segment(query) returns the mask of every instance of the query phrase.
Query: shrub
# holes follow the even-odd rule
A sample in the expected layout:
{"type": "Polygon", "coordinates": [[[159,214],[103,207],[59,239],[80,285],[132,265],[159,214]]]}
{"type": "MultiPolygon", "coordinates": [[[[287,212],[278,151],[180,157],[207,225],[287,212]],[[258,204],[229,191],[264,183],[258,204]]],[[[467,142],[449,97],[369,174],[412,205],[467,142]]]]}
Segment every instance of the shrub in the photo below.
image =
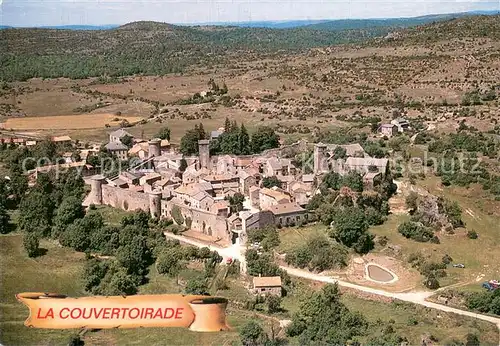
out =
{"type": "Polygon", "coordinates": [[[275,313],[281,311],[281,297],[280,297],[276,295],[268,295],[266,298],[266,302],[268,313],[275,313]]]}
{"type": "Polygon", "coordinates": [[[447,265],[454,261],[453,260],[448,254],[445,254],[442,259],[443,264],[446,264],[447,265]]]}
{"type": "Polygon", "coordinates": [[[411,221],[406,221],[398,226],[398,232],[407,238],[420,242],[426,242],[431,241],[434,237],[433,232],[428,228],[419,223],[411,221]]]}
{"type": "Polygon", "coordinates": [[[29,257],[36,257],[39,253],[39,238],[37,234],[33,232],[29,232],[31,233],[25,233],[23,237],[23,245],[29,257]]]}
{"type": "Polygon", "coordinates": [[[434,276],[430,276],[426,278],[425,282],[425,286],[430,289],[432,289],[434,290],[439,288],[440,286],[439,282],[434,276]]]}
{"type": "Polygon", "coordinates": [[[178,206],[174,205],[172,208],[171,213],[171,215],[175,222],[179,225],[183,225],[184,223],[184,217],[183,217],[180,209],[178,206]]]}
{"type": "Polygon", "coordinates": [[[478,237],[478,235],[476,231],[472,230],[468,230],[467,233],[468,238],[471,239],[477,239],[478,237]]]}
{"type": "Polygon", "coordinates": [[[192,219],[188,217],[185,219],[186,226],[189,230],[190,229],[192,224],[192,219]]]}

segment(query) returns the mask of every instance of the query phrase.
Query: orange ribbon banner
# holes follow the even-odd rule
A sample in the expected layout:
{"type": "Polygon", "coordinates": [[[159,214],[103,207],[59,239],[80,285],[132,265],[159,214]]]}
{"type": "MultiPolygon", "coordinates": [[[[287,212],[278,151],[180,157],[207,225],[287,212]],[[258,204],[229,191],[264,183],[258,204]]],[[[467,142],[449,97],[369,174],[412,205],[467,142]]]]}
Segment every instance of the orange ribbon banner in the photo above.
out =
{"type": "Polygon", "coordinates": [[[186,327],[193,331],[210,332],[228,330],[225,311],[227,304],[227,299],[223,298],[191,295],[154,295],[114,296],[106,297],[102,296],[71,298],[62,295],[30,292],[17,294],[16,298],[30,309],[30,314],[25,322],[26,326],[36,328],[64,329],[75,328],[93,328],[97,329],[116,328],[159,327],[186,327]]]}

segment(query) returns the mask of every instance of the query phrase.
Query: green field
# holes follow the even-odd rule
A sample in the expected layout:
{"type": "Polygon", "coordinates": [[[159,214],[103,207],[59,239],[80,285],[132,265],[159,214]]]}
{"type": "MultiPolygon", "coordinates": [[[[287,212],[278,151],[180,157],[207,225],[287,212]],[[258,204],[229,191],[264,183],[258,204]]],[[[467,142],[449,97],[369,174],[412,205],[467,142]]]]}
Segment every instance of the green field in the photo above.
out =
{"type": "Polygon", "coordinates": [[[446,253],[451,256],[454,263],[464,263],[465,269],[449,267],[447,271],[448,276],[440,280],[441,286],[456,285],[467,290],[477,290],[483,281],[494,279],[500,279],[500,268],[498,264],[498,258],[493,254],[498,254],[500,250],[500,230],[499,215],[492,214],[492,210],[500,210],[500,202],[490,200],[477,188],[462,189],[453,187],[445,188],[441,187],[438,180],[433,177],[424,181],[419,181],[418,185],[437,195],[442,195],[451,200],[457,201],[462,209],[462,219],[465,224],[465,228],[457,229],[453,235],[439,233],[440,244],[421,243],[405,238],[398,233],[397,229],[398,225],[410,217],[403,215],[390,215],[388,221],[380,226],[372,227],[370,231],[379,236],[385,236],[389,239],[389,243],[400,247],[402,259],[411,253],[420,252],[434,260],[439,262],[446,253]],[[475,230],[479,235],[478,239],[469,239],[466,234],[467,230],[475,230]]]}
{"type": "MultiPolygon", "coordinates": [[[[464,340],[467,333],[475,334],[479,336],[482,345],[498,345],[498,331],[495,325],[486,322],[419,306],[409,303],[396,301],[391,303],[363,299],[354,295],[355,291],[345,291],[342,299],[344,304],[351,310],[361,312],[370,323],[369,333],[361,338],[362,342],[367,340],[370,336],[378,334],[390,323],[396,333],[407,338],[410,345],[420,344],[422,335],[431,335],[438,340],[436,344],[442,345],[453,339],[464,340]]],[[[311,283],[303,280],[298,280],[294,282],[296,286],[291,297],[285,297],[283,301],[284,308],[294,312],[298,309],[301,299],[305,299],[312,289],[318,289],[323,284],[314,284],[314,288],[311,283]]]]}
{"type": "MultiPolygon", "coordinates": [[[[406,266],[407,257],[412,253],[420,252],[433,261],[440,262],[445,254],[451,255],[454,263],[464,263],[465,269],[454,268],[450,265],[447,270],[447,276],[439,280],[442,287],[452,285],[464,290],[471,291],[481,290],[480,286],[482,282],[493,279],[500,280],[500,268],[496,254],[500,253],[500,202],[486,197],[480,187],[474,186],[468,189],[452,187],[442,187],[437,178],[429,178],[423,181],[418,181],[418,185],[438,196],[442,195],[451,200],[458,202],[462,210],[462,219],[465,224],[465,228],[456,229],[454,234],[437,233],[441,244],[422,243],[406,238],[399,234],[397,228],[403,222],[409,219],[409,215],[393,214],[389,215],[387,220],[383,225],[370,227],[369,231],[377,236],[384,236],[388,238],[388,243],[400,249],[398,253],[388,253],[378,244],[372,252],[376,253],[381,251],[386,255],[393,255],[406,266]],[[478,239],[469,239],[466,234],[467,230],[475,230],[479,235],[478,239]]],[[[280,229],[280,237],[281,243],[277,250],[281,253],[285,253],[304,243],[308,238],[327,234],[327,227],[319,223],[300,228],[299,227],[280,229]]]]}
{"type": "MultiPolygon", "coordinates": [[[[0,236],[0,256],[2,271],[1,277],[3,285],[1,293],[2,309],[0,317],[1,343],[5,345],[64,345],[74,330],[56,330],[28,329],[22,324],[27,317],[28,309],[15,300],[15,294],[24,291],[45,291],[61,293],[70,296],[85,296],[80,283],[80,274],[85,260],[84,255],[46,241],[42,241],[42,247],[48,250],[45,255],[36,259],[27,258],[22,246],[22,237],[18,234],[0,236]]],[[[378,332],[378,320],[385,322],[394,319],[394,329],[409,338],[412,343],[417,343],[423,333],[428,332],[443,341],[455,336],[459,338],[470,332],[480,335],[482,341],[488,344],[495,344],[494,340],[499,340],[496,328],[490,324],[418,307],[408,304],[391,304],[361,299],[347,293],[343,300],[349,308],[362,312],[372,324],[369,334],[378,332]],[[408,322],[413,316],[418,323],[409,327],[408,322]]],[[[263,319],[254,312],[236,309],[230,305],[228,309],[228,322],[233,331],[218,333],[196,333],[183,329],[162,329],[104,330],[87,332],[84,338],[87,345],[122,344],[153,345],[163,344],[174,345],[227,345],[239,343],[237,328],[251,319],[263,319]]],[[[283,301],[284,312],[275,317],[279,318],[289,318],[298,309],[301,300],[318,287],[302,281],[296,281],[296,286],[283,301]]],[[[181,289],[174,280],[157,274],[152,268],[148,277],[150,282],[140,288],[140,294],[178,293],[181,289]]],[[[229,290],[218,291],[217,294],[231,299],[244,300],[250,296],[239,280],[228,280],[229,290]]],[[[180,273],[180,279],[184,280],[198,273],[195,269],[189,268],[180,273]]]]}
{"type": "MultiPolygon", "coordinates": [[[[71,296],[80,296],[85,295],[81,285],[80,273],[85,262],[85,257],[83,253],[77,253],[71,250],[46,241],[41,241],[41,247],[48,251],[45,255],[31,260],[24,252],[21,235],[17,234],[0,236],[0,260],[2,289],[0,293],[1,301],[0,326],[1,333],[0,340],[1,345],[63,345],[67,343],[69,336],[78,331],[70,330],[58,330],[28,329],[22,324],[28,316],[28,309],[15,299],[15,294],[28,291],[55,292],[71,296]]],[[[162,329],[158,328],[126,330],[101,330],[97,332],[86,332],[85,337],[86,344],[124,344],[151,345],[155,344],[186,345],[202,344],[215,345],[231,343],[238,340],[237,327],[253,314],[249,312],[240,311],[229,309],[228,314],[228,321],[233,331],[215,334],[207,333],[197,333],[182,329],[162,329]]],[[[140,294],[178,293],[182,290],[170,279],[158,275],[151,269],[149,283],[141,287],[140,294]]],[[[184,279],[193,274],[193,270],[187,269],[180,274],[180,278],[184,279]]]]}

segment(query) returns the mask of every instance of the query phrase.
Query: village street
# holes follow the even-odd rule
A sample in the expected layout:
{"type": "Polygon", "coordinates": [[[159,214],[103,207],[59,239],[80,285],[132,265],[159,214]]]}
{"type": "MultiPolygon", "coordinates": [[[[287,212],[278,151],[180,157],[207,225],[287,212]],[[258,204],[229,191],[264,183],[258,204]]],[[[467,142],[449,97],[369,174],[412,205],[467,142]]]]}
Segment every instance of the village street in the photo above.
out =
{"type": "MultiPolygon", "coordinates": [[[[479,319],[493,323],[497,326],[500,332],[500,318],[472,312],[459,309],[427,301],[427,299],[436,292],[430,291],[408,292],[401,293],[389,292],[369,287],[359,285],[303,270],[286,266],[280,266],[280,268],[286,271],[289,275],[309,280],[330,283],[336,283],[340,286],[357,290],[367,293],[396,299],[443,311],[479,319]]],[[[209,250],[216,251],[225,259],[230,258],[244,263],[243,246],[233,246],[228,248],[224,248],[212,245],[208,245],[200,241],[182,236],[173,234],[168,232],[163,232],[167,238],[176,239],[182,242],[198,247],[209,247],[209,250]]]]}

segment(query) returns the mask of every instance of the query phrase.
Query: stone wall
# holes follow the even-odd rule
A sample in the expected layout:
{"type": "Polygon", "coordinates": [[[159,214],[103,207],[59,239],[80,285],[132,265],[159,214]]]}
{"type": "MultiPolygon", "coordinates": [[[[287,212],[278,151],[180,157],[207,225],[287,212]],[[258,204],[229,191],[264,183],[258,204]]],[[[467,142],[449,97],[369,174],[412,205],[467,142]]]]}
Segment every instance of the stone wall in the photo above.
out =
{"type": "Polygon", "coordinates": [[[115,187],[106,184],[102,184],[102,204],[109,205],[113,207],[118,208],[129,211],[137,210],[141,209],[145,211],[149,211],[149,198],[148,194],[115,187]]]}
{"type": "Polygon", "coordinates": [[[222,216],[217,216],[217,215],[207,211],[197,209],[193,209],[186,205],[174,200],[170,201],[162,201],[162,216],[172,218],[171,211],[175,205],[179,208],[184,219],[184,225],[189,226],[185,223],[190,222],[190,229],[210,236],[214,238],[214,240],[218,238],[222,239],[226,241],[231,241],[231,235],[227,228],[226,218],[222,216]]]}

